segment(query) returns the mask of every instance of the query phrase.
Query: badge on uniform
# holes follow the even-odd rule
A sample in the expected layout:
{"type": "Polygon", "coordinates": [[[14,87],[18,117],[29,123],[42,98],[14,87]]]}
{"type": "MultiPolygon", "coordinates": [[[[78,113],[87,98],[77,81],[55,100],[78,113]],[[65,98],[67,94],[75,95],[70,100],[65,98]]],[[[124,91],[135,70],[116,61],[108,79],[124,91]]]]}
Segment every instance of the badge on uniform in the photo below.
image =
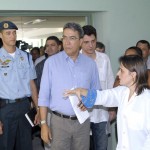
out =
{"type": "Polygon", "coordinates": [[[4,65],[2,66],[0,67],[2,68],[8,68],[9,66],[4,65]]]}
{"type": "Polygon", "coordinates": [[[24,58],[24,57],[20,57],[20,58],[23,62],[24,58]]]}
{"type": "Polygon", "coordinates": [[[9,59],[6,60],[0,63],[3,65],[8,65],[11,60],[9,59]]]}

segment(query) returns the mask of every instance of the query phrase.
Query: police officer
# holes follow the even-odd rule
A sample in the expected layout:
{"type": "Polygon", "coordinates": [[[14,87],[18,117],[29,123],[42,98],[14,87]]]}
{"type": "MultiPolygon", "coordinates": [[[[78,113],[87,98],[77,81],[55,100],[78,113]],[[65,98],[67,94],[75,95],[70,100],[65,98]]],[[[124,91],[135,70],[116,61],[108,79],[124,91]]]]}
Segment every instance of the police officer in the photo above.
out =
{"type": "MultiPolygon", "coordinates": [[[[32,149],[31,126],[25,117],[25,113],[27,113],[30,109],[31,104],[28,97],[32,96],[33,102],[37,108],[37,99],[38,99],[36,87],[34,81],[36,75],[34,67],[31,56],[25,52],[21,50],[16,47],[16,30],[18,30],[17,26],[13,23],[9,21],[4,21],[0,23],[0,36],[3,44],[0,50],[0,126],[0,130],[3,126],[3,131],[0,132],[0,150],[15,150],[28,150],[32,150],[32,149]]],[[[35,123],[38,123],[38,112],[35,118],[35,123]]]]}

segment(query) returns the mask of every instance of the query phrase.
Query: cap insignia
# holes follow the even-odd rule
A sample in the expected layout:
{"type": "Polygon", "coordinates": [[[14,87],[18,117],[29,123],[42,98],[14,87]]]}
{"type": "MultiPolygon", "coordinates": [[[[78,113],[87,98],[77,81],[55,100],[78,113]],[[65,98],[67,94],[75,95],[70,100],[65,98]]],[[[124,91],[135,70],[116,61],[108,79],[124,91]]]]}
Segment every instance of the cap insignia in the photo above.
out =
{"type": "Polygon", "coordinates": [[[3,27],[6,29],[9,27],[8,23],[4,23],[3,27]]]}

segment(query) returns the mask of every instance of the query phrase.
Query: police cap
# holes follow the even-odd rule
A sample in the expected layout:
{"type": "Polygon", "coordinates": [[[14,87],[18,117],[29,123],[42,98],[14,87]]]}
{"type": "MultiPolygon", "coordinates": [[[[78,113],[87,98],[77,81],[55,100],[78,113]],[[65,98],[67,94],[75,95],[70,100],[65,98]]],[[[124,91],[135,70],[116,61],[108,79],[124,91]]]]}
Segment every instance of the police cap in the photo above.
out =
{"type": "Polygon", "coordinates": [[[0,23],[0,30],[13,29],[14,29],[18,30],[18,28],[13,22],[9,21],[3,21],[1,22],[0,23]]]}

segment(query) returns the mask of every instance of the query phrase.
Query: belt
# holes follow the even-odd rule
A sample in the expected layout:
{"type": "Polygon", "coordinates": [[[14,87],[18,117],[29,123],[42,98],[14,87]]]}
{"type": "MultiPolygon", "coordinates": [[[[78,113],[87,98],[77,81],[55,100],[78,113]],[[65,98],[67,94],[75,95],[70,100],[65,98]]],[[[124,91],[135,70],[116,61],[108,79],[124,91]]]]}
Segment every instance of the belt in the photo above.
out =
{"type": "Polygon", "coordinates": [[[52,111],[52,113],[62,118],[70,119],[73,120],[77,120],[77,117],[75,116],[69,116],[62,114],[59,113],[55,111],[52,111]]]}
{"type": "Polygon", "coordinates": [[[8,104],[20,102],[24,100],[27,100],[29,98],[25,97],[24,98],[12,99],[8,99],[0,98],[0,102],[5,102],[3,103],[8,104]]]}

